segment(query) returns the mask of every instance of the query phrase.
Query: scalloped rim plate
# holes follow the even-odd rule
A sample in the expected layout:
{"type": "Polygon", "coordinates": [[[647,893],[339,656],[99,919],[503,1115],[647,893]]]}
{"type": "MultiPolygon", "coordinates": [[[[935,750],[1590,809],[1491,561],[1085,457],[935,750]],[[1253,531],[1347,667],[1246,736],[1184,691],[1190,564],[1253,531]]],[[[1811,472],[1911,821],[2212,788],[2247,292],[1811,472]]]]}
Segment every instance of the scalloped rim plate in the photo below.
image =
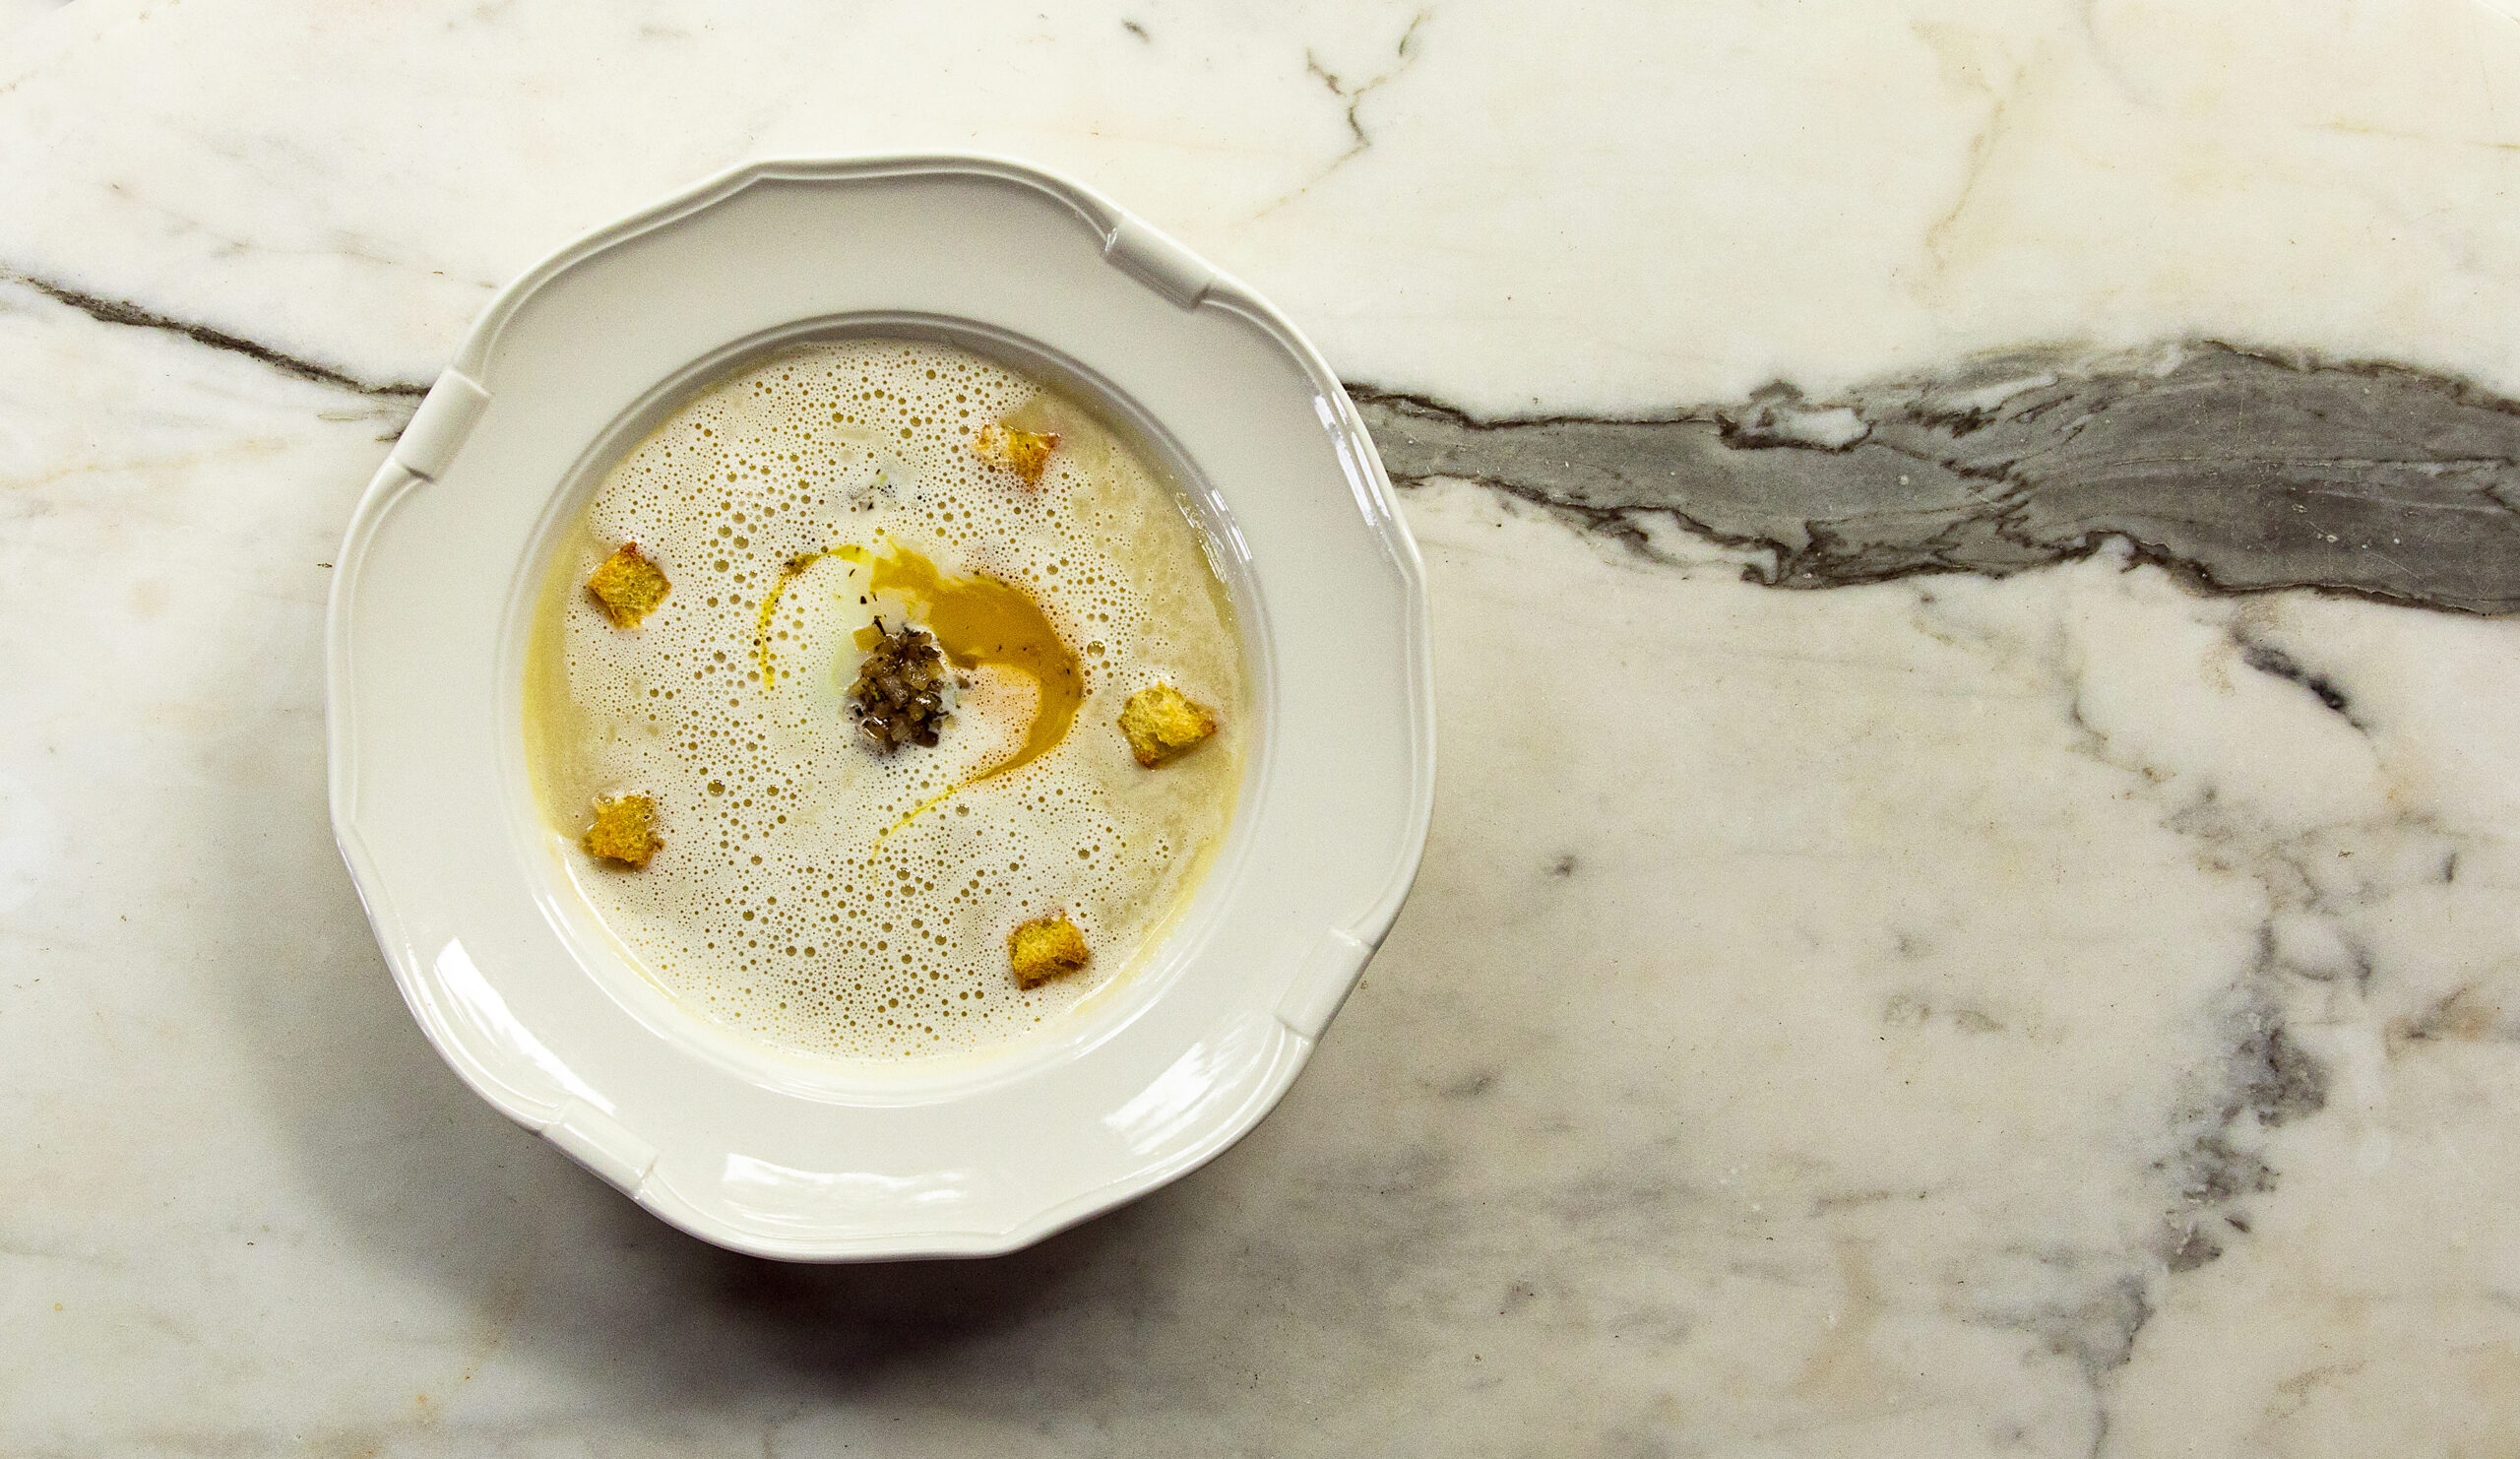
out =
{"type": "Polygon", "coordinates": [[[978,156],[754,161],[579,239],[494,297],[366,490],[339,554],[329,611],[327,711],[333,819],[344,856],[409,1007],[449,1065],[482,1097],[675,1226],[730,1249],[796,1260],[976,1255],[1014,1250],[1190,1172],[1250,1130],[1284,1095],[1398,913],[1421,855],[1433,794],[1433,703],[1422,569],[1373,446],[1337,379],[1305,338],[1254,292],[1091,190],[1026,164],[978,156]],[[1131,430],[1175,473],[1205,526],[1241,620],[1256,723],[1228,842],[1190,902],[1113,989],[1038,1037],[987,1056],[885,1065],[787,1058],[680,1010],[597,922],[565,873],[566,843],[542,824],[524,774],[521,663],[542,562],[603,470],[691,391],[759,354],[802,339],[910,333],[950,340],[1057,381],[1131,430]]]}

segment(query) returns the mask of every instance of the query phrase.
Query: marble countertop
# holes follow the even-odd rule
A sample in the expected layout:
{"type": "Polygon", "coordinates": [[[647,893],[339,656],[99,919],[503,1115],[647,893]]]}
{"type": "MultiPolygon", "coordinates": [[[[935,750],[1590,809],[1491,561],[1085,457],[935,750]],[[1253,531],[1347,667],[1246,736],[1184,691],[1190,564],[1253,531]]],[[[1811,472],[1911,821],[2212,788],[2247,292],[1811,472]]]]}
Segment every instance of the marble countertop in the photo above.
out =
{"type": "Polygon", "coordinates": [[[2520,11],[2503,0],[1813,0],[1809,3],[1249,7],[807,5],[0,0],[0,1451],[13,1455],[2260,1455],[2505,1453],[2520,1437],[2520,11]],[[349,506],[488,290],[565,237],[746,156],[943,148],[1006,152],[1080,175],[1272,295],[1353,382],[1428,559],[1444,756],[1434,833],[1413,902],[1292,1095],[1246,1142],[1177,1185],[1012,1258],[811,1269],[738,1258],[676,1235],[471,1096],[437,1060],[397,998],[333,847],[322,786],[320,605],[349,506]],[[1571,654],[1602,672],[1597,712],[1534,715],[1516,686],[1571,654]]]}

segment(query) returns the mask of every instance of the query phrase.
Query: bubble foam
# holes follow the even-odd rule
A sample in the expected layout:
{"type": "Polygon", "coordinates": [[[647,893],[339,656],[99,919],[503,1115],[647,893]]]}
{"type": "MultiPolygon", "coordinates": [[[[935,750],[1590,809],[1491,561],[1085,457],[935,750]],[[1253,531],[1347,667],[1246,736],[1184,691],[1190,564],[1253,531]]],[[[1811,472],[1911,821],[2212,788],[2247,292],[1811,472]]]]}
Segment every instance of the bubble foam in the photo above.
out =
{"type": "Polygon", "coordinates": [[[872,1058],[976,1051],[1030,1034],[1117,981],[1193,886],[1230,816],[1242,746],[1241,658],[1227,598],[1186,506],[1164,477],[1079,405],[1005,367],[949,345],[864,340],[804,347],[744,369],[699,394],[611,469],[554,562],[538,619],[527,699],[537,789],[579,886],[602,922],[691,1011],[796,1054],[872,1058]],[[917,604],[868,593],[866,567],[830,555],[794,574],[767,616],[761,606],[799,555],[887,540],[930,557],[947,573],[991,575],[1025,589],[1085,668],[1086,699],[1064,740],[1020,771],[965,785],[1022,743],[1039,691],[1018,673],[965,669],[942,744],[875,756],[855,734],[844,699],[860,658],[852,635],[873,620],[918,620],[917,604]],[[1113,723],[1128,693],[1162,679],[1221,711],[1219,740],[1157,773],[1136,766],[1113,723]],[[573,846],[594,798],[636,792],[655,797],[663,847],[641,872],[591,864],[573,846]],[[637,630],[614,629],[578,586],[605,553],[634,540],[673,583],[665,603],[637,630]],[[1006,968],[1006,936],[1020,921],[1055,911],[1073,919],[1095,951],[1087,973],[1019,992],[1006,968]],[[1001,418],[1061,437],[1038,488],[979,459],[968,446],[976,427],[1001,418]]]}

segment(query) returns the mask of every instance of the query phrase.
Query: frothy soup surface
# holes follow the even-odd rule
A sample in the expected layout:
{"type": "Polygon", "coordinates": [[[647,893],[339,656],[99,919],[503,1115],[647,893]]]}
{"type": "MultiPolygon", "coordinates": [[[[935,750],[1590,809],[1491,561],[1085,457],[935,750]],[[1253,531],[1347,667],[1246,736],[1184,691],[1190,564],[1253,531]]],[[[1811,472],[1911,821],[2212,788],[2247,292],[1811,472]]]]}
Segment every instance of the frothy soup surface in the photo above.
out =
{"type": "Polygon", "coordinates": [[[608,929],[688,1010],[793,1053],[880,1058],[977,1050],[1032,1033],[1123,979],[1203,872],[1231,815],[1245,737],[1241,654],[1227,596],[1183,499],[1144,459],[1074,401],[975,353],[927,342],[860,341],[803,347],[740,371],[691,400],[610,470],[550,565],[527,670],[527,742],[541,805],[578,886],[608,929]],[[868,653],[909,627],[941,666],[936,742],[886,747],[863,709],[903,678],[868,653]],[[1159,766],[1140,765],[1117,724],[1132,695],[1162,684],[1213,712],[1214,737],[1159,766]],[[1020,925],[1063,918],[1091,950],[1084,969],[1024,988],[1011,973],[1009,939],[1020,925]],[[628,542],[671,587],[634,627],[617,624],[585,586],[628,542]],[[654,856],[637,868],[581,849],[599,805],[653,806],[654,856]],[[1057,438],[1045,459],[996,450],[1013,432],[1057,438]]]}

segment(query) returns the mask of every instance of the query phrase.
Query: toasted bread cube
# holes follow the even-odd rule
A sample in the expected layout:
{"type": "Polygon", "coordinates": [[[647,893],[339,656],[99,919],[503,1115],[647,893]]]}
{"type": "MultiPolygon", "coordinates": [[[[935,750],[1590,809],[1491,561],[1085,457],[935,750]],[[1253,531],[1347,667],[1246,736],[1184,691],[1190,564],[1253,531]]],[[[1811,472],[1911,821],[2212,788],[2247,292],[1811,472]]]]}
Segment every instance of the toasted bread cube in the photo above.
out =
{"type": "Polygon", "coordinates": [[[1030,487],[1037,487],[1044,472],[1049,455],[1059,442],[1057,434],[1026,431],[998,422],[979,427],[971,442],[974,453],[991,465],[1012,472],[1030,487]]]}
{"type": "Polygon", "coordinates": [[[590,856],[637,869],[645,866],[663,843],[654,833],[655,802],[647,794],[631,794],[597,802],[595,824],[582,838],[582,847],[590,856]]]}
{"type": "Polygon", "coordinates": [[[1139,764],[1149,767],[1160,766],[1197,746],[1216,733],[1219,727],[1211,711],[1188,699],[1166,682],[1132,693],[1118,722],[1139,764]]]}
{"type": "Polygon", "coordinates": [[[1045,982],[1074,973],[1085,967],[1091,956],[1082,932],[1062,913],[1026,921],[1015,929],[1008,940],[1012,973],[1020,988],[1030,989],[1045,982]]]}
{"type": "Polygon", "coordinates": [[[635,628],[666,596],[671,588],[663,573],[642,554],[635,541],[622,544],[595,570],[586,586],[615,627],[635,628]]]}

